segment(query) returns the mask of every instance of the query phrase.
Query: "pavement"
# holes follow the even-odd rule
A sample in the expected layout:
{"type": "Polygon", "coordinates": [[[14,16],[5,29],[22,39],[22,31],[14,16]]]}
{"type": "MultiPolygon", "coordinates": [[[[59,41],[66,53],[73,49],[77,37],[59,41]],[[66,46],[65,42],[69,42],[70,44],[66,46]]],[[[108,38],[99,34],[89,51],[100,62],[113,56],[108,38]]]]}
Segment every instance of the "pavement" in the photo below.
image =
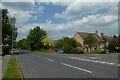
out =
{"type": "MultiPolygon", "coordinates": [[[[83,60],[83,59],[83,55],[70,55],[72,56],[68,55],[64,56],[63,55],[47,54],[35,54],[35,52],[21,51],[17,56],[17,57],[19,61],[20,67],[24,78],[118,78],[118,66],[116,65],[112,65],[99,63],[97,62],[87,61],[83,60]],[[82,58],[82,59],[75,59],[77,58],[82,58]]],[[[95,58],[92,55],[93,59],[95,58]]]]}

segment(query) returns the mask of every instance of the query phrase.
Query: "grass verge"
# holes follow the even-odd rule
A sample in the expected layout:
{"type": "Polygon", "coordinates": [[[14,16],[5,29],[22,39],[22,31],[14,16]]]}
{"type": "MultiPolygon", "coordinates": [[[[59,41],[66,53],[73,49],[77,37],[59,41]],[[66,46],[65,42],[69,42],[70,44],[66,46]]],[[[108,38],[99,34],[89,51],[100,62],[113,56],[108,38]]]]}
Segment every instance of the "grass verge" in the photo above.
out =
{"type": "Polygon", "coordinates": [[[11,58],[8,64],[7,69],[5,72],[3,76],[3,80],[5,79],[5,80],[9,78],[17,78],[15,79],[19,80],[17,79],[22,80],[22,76],[20,70],[16,57],[12,57],[14,58],[11,58]]]}
{"type": "Polygon", "coordinates": [[[0,44],[0,57],[2,54],[2,46],[0,44]]]}
{"type": "Polygon", "coordinates": [[[35,52],[39,52],[41,54],[49,54],[51,52],[47,49],[38,49],[40,50],[35,50],[35,52]]]}

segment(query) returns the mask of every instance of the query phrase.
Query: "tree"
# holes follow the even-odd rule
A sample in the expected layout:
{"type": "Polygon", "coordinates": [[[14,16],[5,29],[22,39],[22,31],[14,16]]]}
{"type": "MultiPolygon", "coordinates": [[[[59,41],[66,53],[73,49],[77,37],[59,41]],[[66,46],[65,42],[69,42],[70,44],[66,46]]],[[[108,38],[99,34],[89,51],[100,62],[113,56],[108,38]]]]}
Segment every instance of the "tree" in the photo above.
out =
{"type": "Polygon", "coordinates": [[[54,41],[54,47],[59,49],[64,50],[65,53],[74,53],[74,48],[78,47],[79,45],[79,47],[82,46],[78,43],[72,38],[66,37],[62,37],[64,38],[54,41]]]}
{"type": "Polygon", "coordinates": [[[63,37],[63,38],[55,41],[54,44],[55,47],[60,48],[64,47],[64,45],[69,45],[73,47],[81,46],[72,38],[67,37],[63,37]]]}
{"type": "Polygon", "coordinates": [[[53,41],[52,40],[52,39],[47,36],[43,39],[43,43],[46,48],[50,48],[48,47],[52,46],[53,41]]]}
{"type": "Polygon", "coordinates": [[[38,26],[37,26],[33,29],[31,29],[29,34],[27,38],[28,38],[30,45],[31,50],[34,51],[32,50],[43,48],[43,40],[46,36],[47,35],[46,31],[45,31],[38,26]]]}
{"type": "MultiPolygon", "coordinates": [[[[2,42],[3,46],[2,50],[3,48],[3,53],[8,53],[12,48],[12,40],[15,41],[17,36],[17,28],[15,26],[16,21],[15,17],[11,17],[8,15],[9,13],[7,9],[1,9],[0,12],[1,10],[2,14],[0,14],[1,20],[2,20],[0,24],[2,23],[2,42]],[[12,32],[14,34],[12,38],[12,32]]],[[[1,27],[1,26],[0,25],[0,27],[1,27]]]]}
{"type": "Polygon", "coordinates": [[[94,36],[90,35],[89,35],[85,37],[84,42],[85,45],[88,45],[89,49],[90,47],[90,51],[91,53],[91,49],[93,46],[97,46],[98,42],[98,41],[94,36]]]}
{"type": "Polygon", "coordinates": [[[25,39],[19,40],[19,41],[15,43],[15,47],[21,49],[31,50],[30,49],[29,43],[28,39],[24,38],[25,39]]]}
{"type": "Polygon", "coordinates": [[[66,44],[60,49],[64,50],[64,52],[69,54],[72,53],[74,48],[73,47],[73,46],[66,44]]]}
{"type": "Polygon", "coordinates": [[[120,49],[118,49],[117,50],[117,46],[119,48],[120,47],[120,35],[118,36],[115,35],[109,39],[108,40],[109,43],[108,48],[109,52],[120,52],[119,50],[120,50],[120,49]]]}

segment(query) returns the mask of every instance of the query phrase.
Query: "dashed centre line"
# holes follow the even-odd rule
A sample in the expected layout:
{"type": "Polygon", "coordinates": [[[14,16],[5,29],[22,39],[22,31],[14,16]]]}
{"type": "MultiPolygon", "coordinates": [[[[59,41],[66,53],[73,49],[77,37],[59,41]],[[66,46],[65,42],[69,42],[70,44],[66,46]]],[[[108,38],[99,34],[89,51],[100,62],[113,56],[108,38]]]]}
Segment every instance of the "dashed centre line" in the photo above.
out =
{"type": "Polygon", "coordinates": [[[54,60],[47,58],[47,60],[51,61],[55,61],[54,60]]]}
{"type": "Polygon", "coordinates": [[[64,63],[60,63],[63,65],[76,69],[82,71],[89,73],[91,73],[93,72],[85,69],[84,69],[74,66],[64,63]]]}
{"type": "MultiPolygon", "coordinates": [[[[85,69],[84,69],[74,66],[64,63],[61,63],[61,64],[75,69],[89,73],[91,73],[93,72],[85,69]]],[[[49,58],[46,58],[47,60],[52,62],[55,61],[49,58]]],[[[34,56],[39,57],[41,56],[34,55],[34,56]]],[[[33,55],[32,53],[31,55],[33,55]]]]}

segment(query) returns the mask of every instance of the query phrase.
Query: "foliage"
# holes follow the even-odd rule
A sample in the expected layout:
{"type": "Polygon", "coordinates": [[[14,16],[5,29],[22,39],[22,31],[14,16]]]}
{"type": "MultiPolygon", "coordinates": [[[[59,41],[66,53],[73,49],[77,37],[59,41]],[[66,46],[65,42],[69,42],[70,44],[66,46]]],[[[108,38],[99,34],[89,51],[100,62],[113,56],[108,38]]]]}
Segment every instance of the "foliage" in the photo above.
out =
{"type": "Polygon", "coordinates": [[[30,32],[28,36],[28,39],[30,43],[30,47],[32,51],[33,50],[43,48],[43,40],[46,36],[47,35],[46,31],[45,31],[38,26],[34,27],[36,28],[30,30],[30,32]]]}
{"type": "Polygon", "coordinates": [[[112,38],[108,39],[109,44],[108,47],[109,52],[120,52],[120,35],[117,37],[115,34],[112,38]],[[119,47],[119,49],[116,49],[116,47],[119,47]]]}
{"type": "Polygon", "coordinates": [[[94,50],[90,53],[95,54],[106,54],[108,52],[104,49],[96,49],[98,50],[94,50]]]}
{"type": "MultiPolygon", "coordinates": [[[[8,52],[12,49],[12,40],[15,41],[17,36],[17,28],[15,27],[16,20],[15,17],[11,17],[8,15],[9,12],[8,11],[7,9],[0,9],[0,11],[2,11],[2,14],[0,14],[0,16],[2,19],[1,19],[2,21],[1,21],[2,23],[0,23],[0,24],[2,24],[2,43],[4,46],[8,45],[9,47],[3,47],[2,49],[3,49],[3,53],[8,52]],[[9,48],[8,51],[6,51],[7,50],[6,48],[9,48]],[[12,37],[12,33],[13,33],[13,37],[12,37]],[[12,38],[14,38],[12,39],[12,38]],[[14,39],[14,40],[13,39],[14,39]],[[5,52],[4,52],[5,51],[5,52]]],[[[1,26],[0,26],[1,27],[1,26]]]]}
{"type": "Polygon", "coordinates": [[[46,31],[45,31],[38,26],[37,26],[33,29],[31,29],[29,34],[27,38],[25,39],[20,40],[17,42],[16,43],[15,47],[18,48],[22,49],[33,50],[31,51],[40,49],[44,48],[44,47],[43,43],[44,44],[43,40],[46,36],[47,35],[46,31]]]}
{"type": "Polygon", "coordinates": [[[83,54],[84,53],[84,49],[80,47],[76,47],[74,50],[74,53],[77,54],[83,54]]]}
{"type": "Polygon", "coordinates": [[[46,49],[47,47],[47,49],[52,46],[52,39],[47,36],[43,39],[43,43],[45,47],[46,49]]]}
{"type": "Polygon", "coordinates": [[[2,52],[2,46],[0,44],[0,52],[2,52]]]}
{"type": "Polygon", "coordinates": [[[77,46],[82,46],[80,44],[76,42],[73,38],[66,37],[62,37],[64,38],[57,40],[53,42],[53,47],[63,50],[64,50],[65,53],[70,53],[68,54],[73,53],[74,53],[74,48],[79,47],[77,46]]]}
{"type": "Polygon", "coordinates": [[[60,49],[64,50],[64,52],[69,54],[72,53],[73,47],[70,45],[67,44],[65,45],[60,49]]]}
{"type": "Polygon", "coordinates": [[[84,40],[84,44],[88,45],[91,51],[91,47],[96,46],[97,46],[98,42],[98,41],[94,36],[90,35],[86,36],[84,40]]]}
{"type": "Polygon", "coordinates": [[[25,38],[15,43],[15,47],[17,48],[30,50],[29,42],[27,38],[26,40],[25,38]]]}
{"type": "Polygon", "coordinates": [[[64,38],[58,40],[54,42],[54,47],[61,48],[65,46],[63,45],[69,45],[73,47],[81,46],[72,38],[66,37],[62,37],[64,38]]]}
{"type": "Polygon", "coordinates": [[[22,78],[21,73],[20,75],[20,70],[18,66],[16,58],[11,58],[8,64],[7,69],[4,74],[3,79],[3,80],[7,78],[7,79],[10,78],[22,78]]]}
{"type": "Polygon", "coordinates": [[[9,54],[10,50],[11,50],[10,47],[10,46],[3,45],[2,48],[2,52],[5,52],[1,55],[5,56],[3,55],[9,54]]]}

